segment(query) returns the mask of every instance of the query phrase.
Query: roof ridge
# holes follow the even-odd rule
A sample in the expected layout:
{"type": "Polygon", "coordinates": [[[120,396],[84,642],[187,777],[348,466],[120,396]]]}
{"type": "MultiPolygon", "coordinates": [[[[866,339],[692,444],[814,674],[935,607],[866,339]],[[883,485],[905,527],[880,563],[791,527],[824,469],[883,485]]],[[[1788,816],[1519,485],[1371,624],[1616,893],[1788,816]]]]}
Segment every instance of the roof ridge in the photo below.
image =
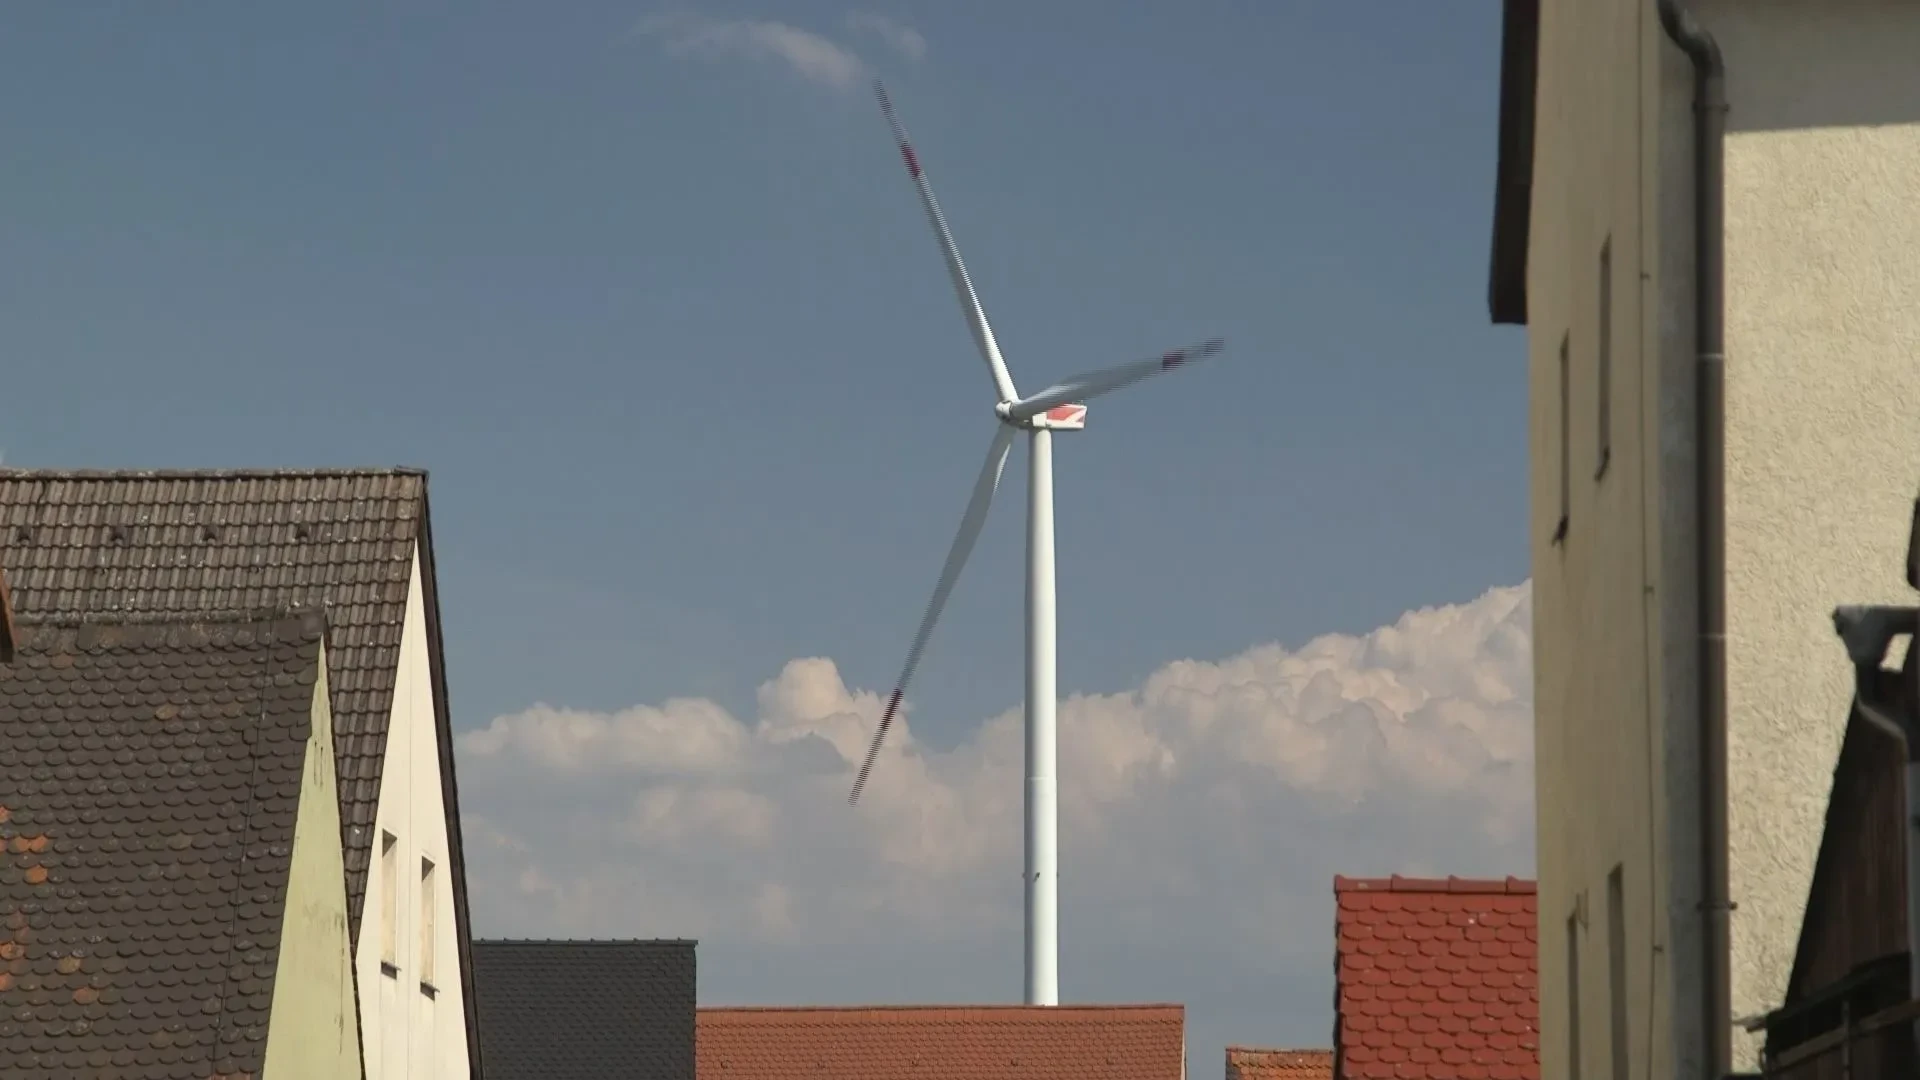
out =
{"type": "Polygon", "coordinates": [[[245,468],[45,469],[10,467],[0,467],[0,479],[99,480],[153,479],[252,479],[391,476],[427,476],[428,470],[423,466],[396,466],[245,468]]]}
{"type": "Polygon", "coordinates": [[[1504,879],[1447,877],[1443,878],[1419,878],[1395,874],[1389,877],[1360,878],[1335,875],[1334,892],[1373,892],[1530,895],[1537,893],[1537,881],[1508,875],[1504,879]]]}
{"type": "Polygon", "coordinates": [[[322,611],[304,609],[258,617],[216,618],[165,615],[126,619],[92,614],[25,621],[15,651],[40,654],[152,649],[158,647],[195,649],[270,648],[276,645],[324,642],[328,635],[328,621],[322,611]]]}
{"type": "Polygon", "coordinates": [[[324,619],[326,605],[288,604],[248,609],[209,609],[202,611],[174,611],[128,610],[40,613],[16,616],[16,624],[23,628],[72,628],[90,626],[147,625],[248,625],[305,620],[316,617],[324,619]]]}
{"type": "Polygon", "coordinates": [[[1184,1003],[1090,1003],[1061,1005],[993,1004],[927,1004],[797,1005],[789,1006],[769,1005],[700,1006],[698,1011],[703,1014],[716,1013],[764,1014],[787,1013],[921,1012],[950,1011],[1019,1012],[1050,1015],[1071,1012],[1161,1011],[1184,1010],[1184,1003]]]}
{"type": "Polygon", "coordinates": [[[522,939],[506,938],[496,939],[472,938],[470,944],[491,946],[512,945],[546,946],[561,945],[576,947],[589,945],[600,946],[673,945],[697,945],[697,939],[681,938],[626,938],[604,939],[522,939]]]}
{"type": "Polygon", "coordinates": [[[1233,1044],[1229,1044],[1225,1048],[1228,1053],[1289,1054],[1332,1054],[1333,1050],[1329,1048],[1262,1047],[1233,1044]]]}

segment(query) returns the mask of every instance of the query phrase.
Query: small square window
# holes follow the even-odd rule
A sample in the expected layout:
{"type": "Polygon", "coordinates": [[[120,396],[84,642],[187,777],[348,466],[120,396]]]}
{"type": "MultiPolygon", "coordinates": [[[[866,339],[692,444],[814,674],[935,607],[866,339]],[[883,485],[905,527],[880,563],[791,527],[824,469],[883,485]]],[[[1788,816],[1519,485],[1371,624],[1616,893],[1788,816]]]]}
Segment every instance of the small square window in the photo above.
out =
{"type": "Polygon", "coordinates": [[[1598,315],[1596,355],[1598,445],[1595,472],[1596,480],[1605,475],[1611,456],[1613,371],[1611,349],[1613,312],[1612,307],[1612,278],[1611,241],[1609,236],[1603,243],[1599,256],[1598,315]]]}
{"type": "Polygon", "coordinates": [[[1582,1070],[1580,949],[1579,944],[1580,921],[1578,910],[1566,920],[1566,970],[1568,1013],[1567,1040],[1567,1080],[1580,1080],[1582,1070]]]}
{"type": "Polygon", "coordinates": [[[1570,363],[1570,335],[1563,335],[1558,357],[1559,425],[1558,429],[1559,467],[1558,483],[1559,515],[1552,541],[1557,544],[1564,541],[1568,533],[1570,520],[1570,434],[1571,412],[1570,363]]]}
{"type": "Polygon", "coordinates": [[[430,995],[434,992],[435,967],[436,905],[435,865],[430,859],[422,858],[420,865],[419,925],[420,979],[422,990],[430,995]]]}
{"type": "Polygon", "coordinates": [[[381,835],[379,869],[380,883],[381,958],[383,972],[391,976],[398,976],[396,945],[399,889],[397,837],[383,830],[381,835]]]}
{"type": "Polygon", "coordinates": [[[1617,864],[1608,877],[1608,926],[1612,1080],[1630,1080],[1630,996],[1627,985],[1628,971],[1628,955],[1623,876],[1623,866],[1617,864]]]}

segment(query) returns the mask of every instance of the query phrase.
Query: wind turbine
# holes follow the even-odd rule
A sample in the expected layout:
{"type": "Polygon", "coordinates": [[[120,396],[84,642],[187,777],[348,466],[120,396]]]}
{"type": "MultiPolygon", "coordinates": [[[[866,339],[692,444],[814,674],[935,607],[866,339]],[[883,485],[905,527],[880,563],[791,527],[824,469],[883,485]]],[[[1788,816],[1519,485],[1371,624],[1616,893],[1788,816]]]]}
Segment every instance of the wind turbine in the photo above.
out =
{"type": "Polygon", "coordinates": [[[976,345],[990,373],[996,395],[996,429],[971,498],[848,800],[856,804],[934,627],[982,529],[1016,432],[1028,434],[1030,470],[1026,600],[1027,634],[1025,698],[1025,1002],[1032,1005],[1058,1005],[1058,881],[1056,774],[1056,629],[1052,433],[1084,430],[1087,400],[1221,351],[1220,339],[1152,358],[1070,377],[1026,398],[1018,394],[951,234],[917,156],[882,84],[873,87],[943,252],[951,280],[976,345]]]}

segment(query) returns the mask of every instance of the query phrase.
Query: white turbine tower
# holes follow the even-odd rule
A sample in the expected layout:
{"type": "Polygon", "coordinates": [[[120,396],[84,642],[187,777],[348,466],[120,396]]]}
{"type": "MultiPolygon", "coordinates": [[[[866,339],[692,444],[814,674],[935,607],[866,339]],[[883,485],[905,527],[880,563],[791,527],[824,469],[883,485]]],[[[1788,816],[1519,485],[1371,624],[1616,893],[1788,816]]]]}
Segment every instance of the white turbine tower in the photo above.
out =
{"type": "Polygon", "coordinates": [[[1015,433],[1025,431],[1030,440],[1025,711],[1025,888],[1026,934],[1025,1001],[1037,1005],[1058,1005],[1058,869],[1056,779],[1056,647],[1055,570],[1051,433],[1084,429],[1087,400],[1222,350],[1219,339],[1149,359],[1074,376],[1023,399],[1018,395],[951,234],[916,155],[881,83],[874,88],[942,249],[951,279],[975,342],[995,384],[997,426],[984,465],[929,603],[913,638],[904,665],[851,792],[849,802],[857,802],[932,631],[982,529],[1015,433]]]}

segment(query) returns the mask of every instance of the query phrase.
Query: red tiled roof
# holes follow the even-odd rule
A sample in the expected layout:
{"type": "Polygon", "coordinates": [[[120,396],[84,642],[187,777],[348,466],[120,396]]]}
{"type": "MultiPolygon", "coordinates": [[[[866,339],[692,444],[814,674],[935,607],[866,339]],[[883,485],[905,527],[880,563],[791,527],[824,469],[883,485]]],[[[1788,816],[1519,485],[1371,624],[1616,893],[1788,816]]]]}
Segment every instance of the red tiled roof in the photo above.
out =
{"type": "Polygon", "coordinates": [[[1396,876],[1388,879],[1336,878],[1337,986],[1336,1060],[1338,1080],[1379,1080],[1417,1076],[1424,1080],[1539,1080],[1536,899],[1534,882],[1521,880],[1415,879],[1396,876]]]}
{"type": "Polygon", "coordinates": [[[1230,1046],[1226,1050],[1226,1067],[1225,1080],[1333,1080],[1333,1051],[1323,1049],[1298,1050],[1278,1049],[1260,1049],[1230,1046]]]}
{"type": "Polygon", "coordinates": [[[873,1007],[839,1008],[701,1008],[697,1015],[697,1080],[793,1080],[798,1077],[830,1077],[834,1080],[889,1080],[922,1076],[946,1080],[1030,1080],[1034,1077],[1071,1076],[1079,1080],[1182,1080],[1184,1060],[1184,1007],[1177,1005],[1103,1005],[1099,1006],[873,1007]]]}

